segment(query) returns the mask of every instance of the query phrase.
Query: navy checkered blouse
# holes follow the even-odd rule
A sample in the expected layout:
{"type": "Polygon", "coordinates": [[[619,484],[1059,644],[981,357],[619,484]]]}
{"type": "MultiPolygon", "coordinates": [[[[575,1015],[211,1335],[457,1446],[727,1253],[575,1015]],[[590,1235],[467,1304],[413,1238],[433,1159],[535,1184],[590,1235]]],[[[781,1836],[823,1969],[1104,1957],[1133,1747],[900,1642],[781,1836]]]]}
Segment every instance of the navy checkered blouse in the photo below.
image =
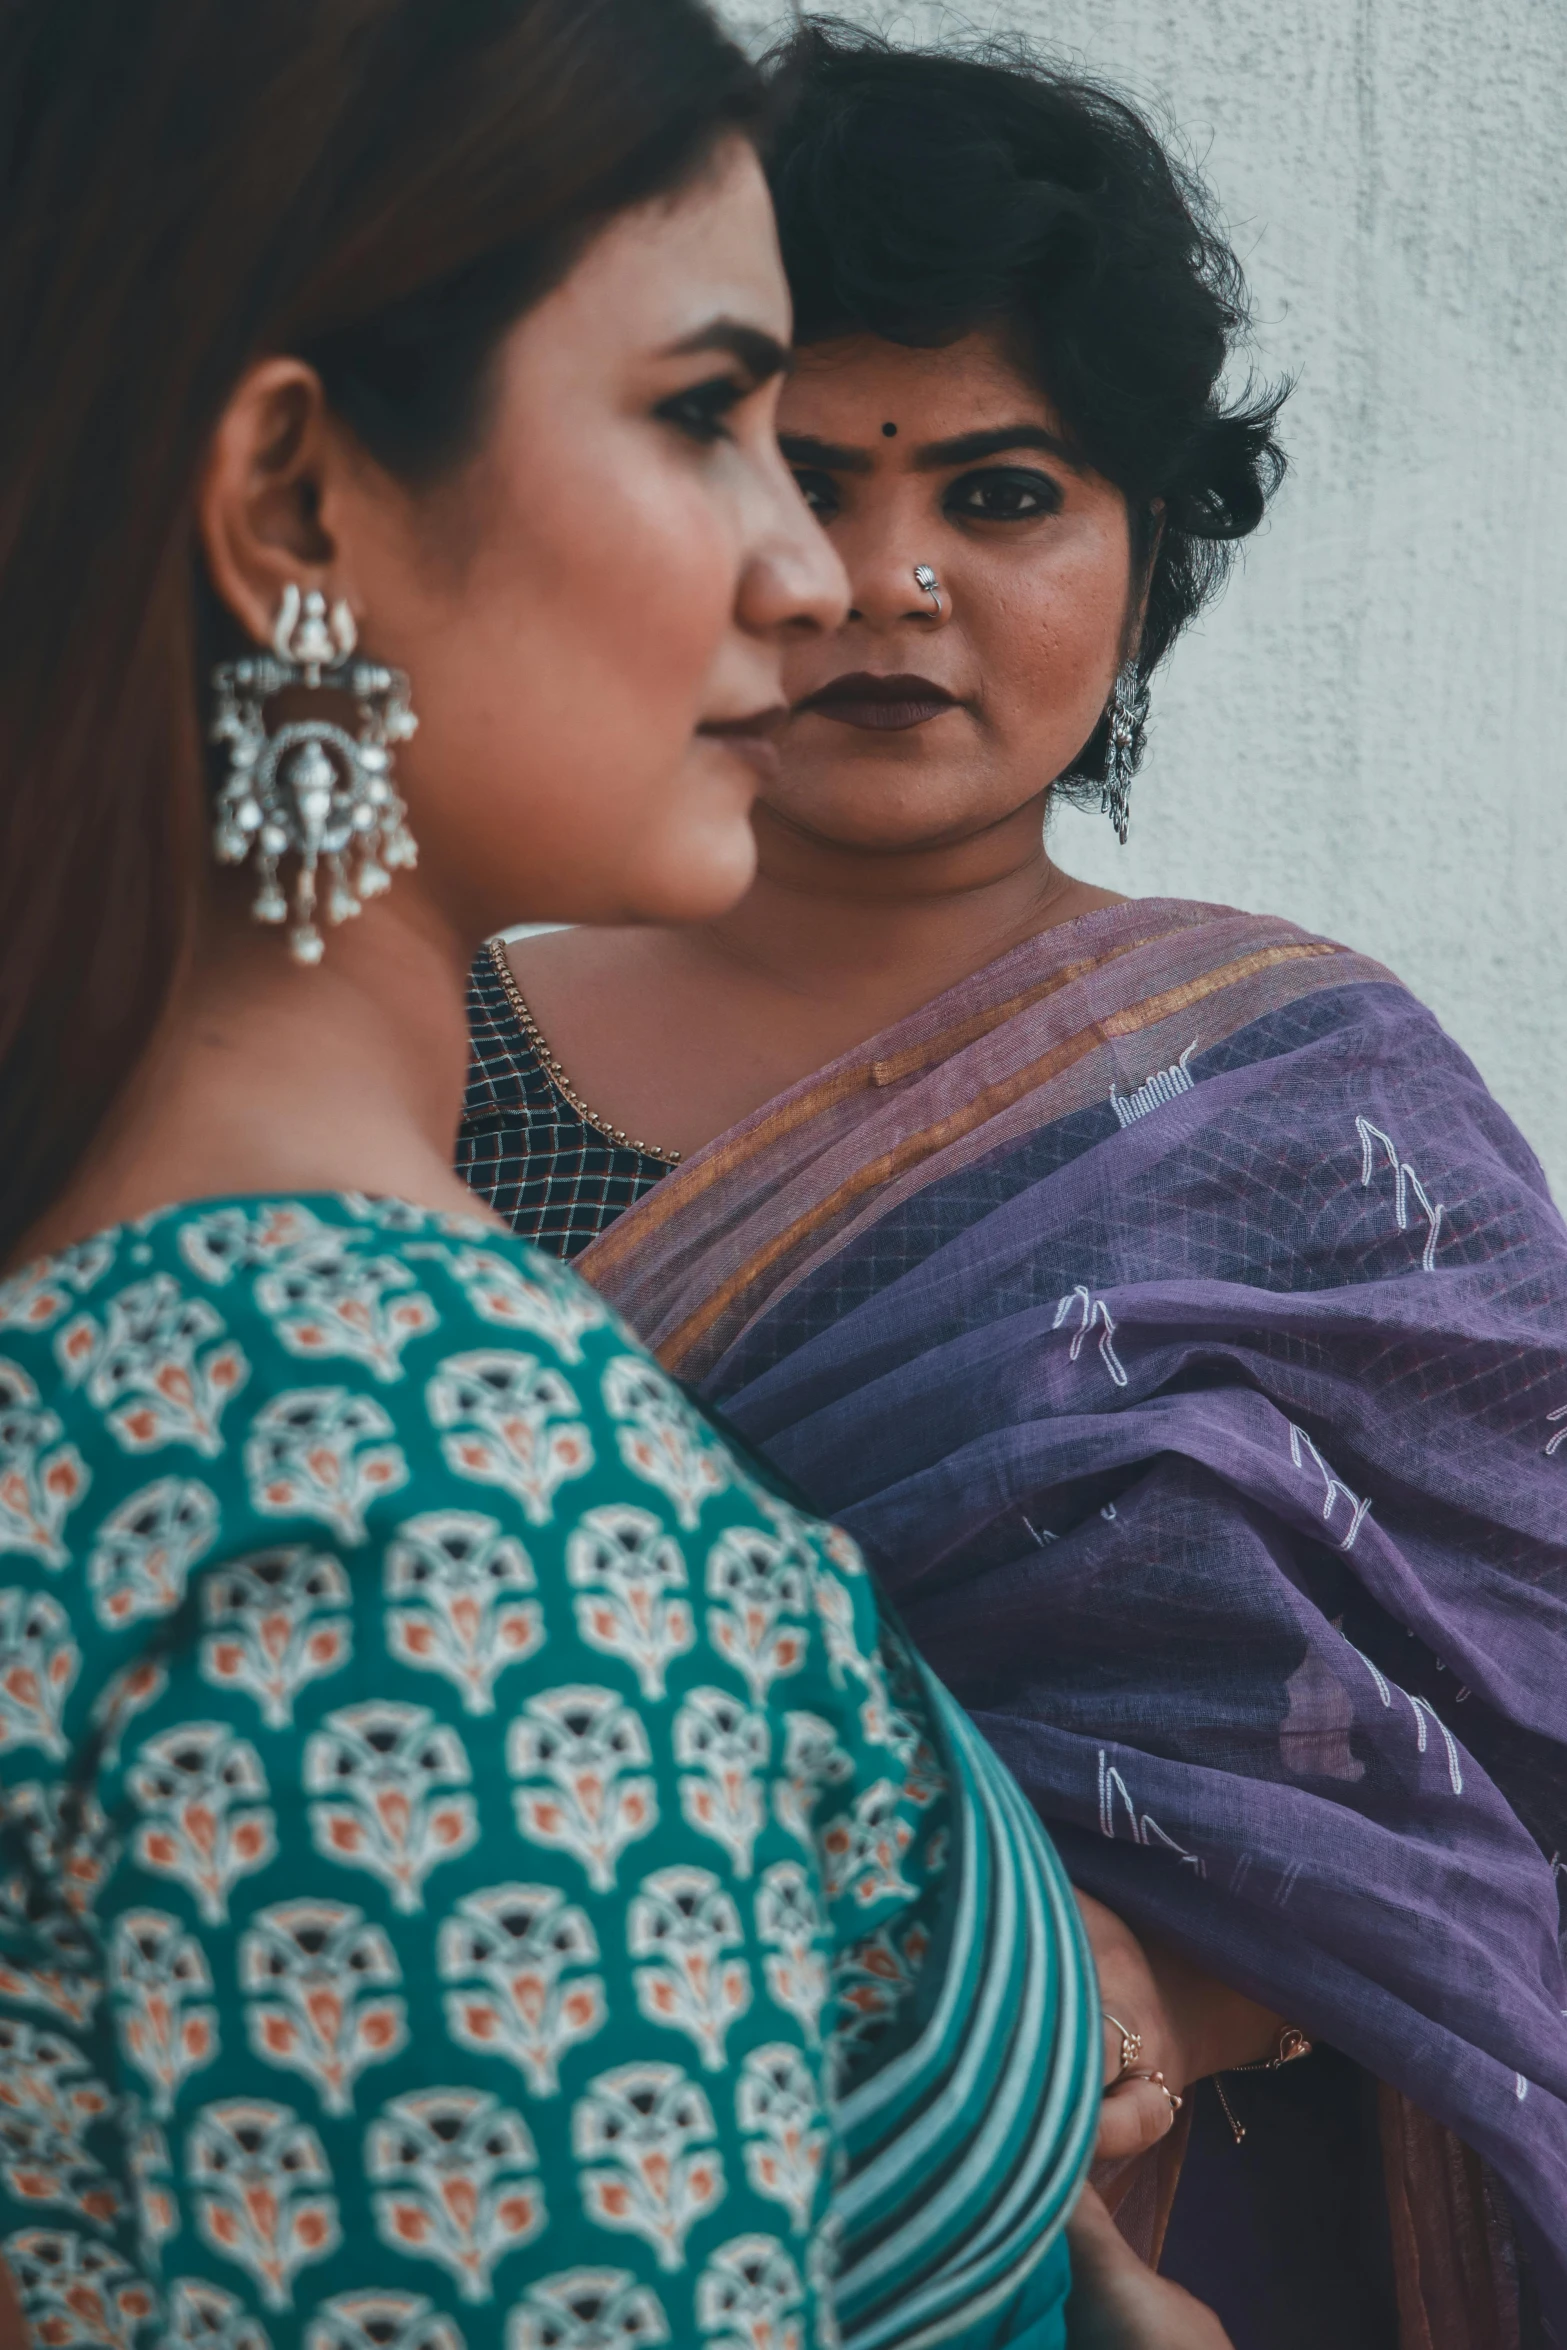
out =
{"type": "Polygon", "coordinates": [[[500,941],[483,948],[472,969],[468,998],[472,1057],[455,1161],[458,1173],[522,1238],[565,1260],[575,1257],[677,1163],[632,1142],[576,1107],[550,1070],[547,1050],[514,983],[500,941]]]}

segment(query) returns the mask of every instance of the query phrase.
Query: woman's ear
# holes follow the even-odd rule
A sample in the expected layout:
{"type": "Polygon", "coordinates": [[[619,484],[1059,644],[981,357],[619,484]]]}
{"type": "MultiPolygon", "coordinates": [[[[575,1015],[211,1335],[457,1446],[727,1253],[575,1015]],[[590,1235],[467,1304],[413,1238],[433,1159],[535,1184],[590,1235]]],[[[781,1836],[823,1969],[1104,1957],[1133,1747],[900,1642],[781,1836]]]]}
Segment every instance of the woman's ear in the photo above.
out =
{"type": "Polygon", "coordinates": [[[333,429],[317,372],[296,358],[276,357],[257,362],[243,377],[228,402],[214,434],[198,492],[197,521],[209,575],[219,596],[254,641],[267,641],[287,584],[321,588],[331,600],[352,590],[333,572],[341,554],[327,525],[333,468],[342,458],[341,440],[333,429]]]}

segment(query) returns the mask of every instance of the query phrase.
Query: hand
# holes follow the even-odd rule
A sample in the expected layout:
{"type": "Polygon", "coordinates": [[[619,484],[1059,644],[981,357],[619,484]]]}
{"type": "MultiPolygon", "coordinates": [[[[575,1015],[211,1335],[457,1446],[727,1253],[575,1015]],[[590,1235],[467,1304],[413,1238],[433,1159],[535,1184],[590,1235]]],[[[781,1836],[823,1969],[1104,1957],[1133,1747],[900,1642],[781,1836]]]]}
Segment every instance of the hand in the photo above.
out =
{"type": "Polygon", "coordinates": [[[1171,2097],[1183,2095],[1193,2081],[1236,2065],[1260,2061],[1272,2052],[1284,2019],[1203,1972],[1171,1949],[1151,1941],[1146,1946],[1112,1910],[1080,1890],[1076,1897],[1098,1970],[1102,2007],[1143,2039],[1136,2069],[1162,2074],[1164,2081],[1127,2079],[1112,2087],[1121,2065],[1121,2035],[1107,2023],[1104,2028],[1104,2079],[1107,2089],[1095,2151],[1096,2162],[1128,2158],[1144,2151],[1166,2134],[1176,2117],[1171,2097]]]}
{"type": "Polygon", "coordinates": [[[1095,2147],[1095,2162],[1125,2159],[1143,2153],[1167,2133],[1177,2116],[1173,2099],[1186,2088],[1185,2055],[1165,2006],[1164,1993],[1143,1946],[1118,1915],[1080,1890],[1076,1897],[1096,1963],[1102,2008],[1142,2038],[1136,2068],[1162,2074],[1164,2080],[1118,2078],[1123,2049],[1119,2032],[1107,2021],[1104,2025],[1103,2078],[1106,2090],[1095,2147]]]}
{"type": "Polygon", "coordinates": [[[1234,2350],[1227,2333],[1212,2312],[1182,2288],[1149,2272],[1121,2237],[1104,2204],[1091,2188],[1085,2188],[1067,2229],[1074,2275],[1067,2313],[1068,2350],[1234,2350]]]}

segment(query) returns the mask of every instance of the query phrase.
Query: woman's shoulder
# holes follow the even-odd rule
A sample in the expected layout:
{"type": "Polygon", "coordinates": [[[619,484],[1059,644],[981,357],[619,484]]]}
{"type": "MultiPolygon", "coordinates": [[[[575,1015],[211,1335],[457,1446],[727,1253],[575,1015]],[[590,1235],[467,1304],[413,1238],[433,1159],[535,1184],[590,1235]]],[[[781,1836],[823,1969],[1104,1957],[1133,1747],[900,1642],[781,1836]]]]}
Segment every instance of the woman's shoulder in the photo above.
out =
{"type": "MultiPolygon", "coordinates": [[[[64,1607],[92,1645],[138,1639],[225,1559],[329,1553],[346,1568],[422,1545],[442,1555],[480,1538],[527,1552],[540,1578],[591,1593],[634,1582],[652,1598],[703,1585],[722,1611],[729,1582],[789,1585],[801,1575],[849,1648],[868,1654],[879,1644],[878,1605],[847,1540],[796,1510],[690,1401],[592,1289],[565,1266],[489,1223],[380,1199],[314,1196],[197,1202],[123,1226],[26,1268],[0,1286],[0,1548],[5,1564],[64,1607]]],[[[655,1669],[647,1640],[686,1639],[688,1600],[643,1626],[604,1597],[602,1639],[622,1643],[639,1673],[655,1669]]]]}
{"type": "Polygon", "coordinates": [[[518,1442],[524,1422],[535,1428],[535,1478],[567,1473],[575,1458],[542,1436],[555,1419],[615,1419],[656,1391],[695,1426],[695,1416],[605,1301],[564,1264],[477,1214],[470,1217],[356,1193],[252,1196],[177,1205],[79,1242],[22,1268],[0,1284],[0,1373],[14,1402],[29,1401],[79,1438],[139,1460],[160,1453],[213,1460],[294,1424],[318,1441],[328,1420],[383,1436],[426,1422],[438,1437],[487,1418],[518,1442]]]}
{"type": "MultiPolygon", "coordinates": [[[[574,1356],[584,1332],[610,1324],[610,1312],[576,1275],[486,1218],[433,1210],[397,1199],[348,1193],[242,1197],[177,1204],[82,1240],[24,1266],[0,1283],[0,1347],[23,1348],[66,1388],[95,1403],[147,1381],[163,1399],[165,1413],[116,1424],[135,1441],[211,1440],[217,1426],[202,1419],[188,1373],[221,1333],[259,1348],[277,1363],[322,1369],[391,1389],[403,1381],[418,1343],[467,1326],[528,1333],[554,1352],[574,1356]]],[[[220,1383],[204,1399],[217,1411],[249,1381],[250,1364],[227,1361],[220,1383]]]]}

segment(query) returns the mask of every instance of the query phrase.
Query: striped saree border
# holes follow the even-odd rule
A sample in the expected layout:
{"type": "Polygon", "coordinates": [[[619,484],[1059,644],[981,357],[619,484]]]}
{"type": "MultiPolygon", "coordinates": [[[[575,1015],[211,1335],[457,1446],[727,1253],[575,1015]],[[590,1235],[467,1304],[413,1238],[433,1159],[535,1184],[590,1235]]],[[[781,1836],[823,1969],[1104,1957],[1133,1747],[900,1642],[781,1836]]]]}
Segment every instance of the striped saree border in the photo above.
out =
{"type": "Polygon", "coordinates": [[[636,1232],[627,1237],[624,1217],[594,1243],[595,1263],[608,1275],[647,1244],[647,1239],[720,1183],[730,1179],[830,1109],[872,1087],[881,1089],[940,1064],[1061,990],[1154,941],[1142,935],[1100,956],[1073,961],[1046,979],[894,1053],[877,1058],[874,1050],[879,1038],[783,1096],[685,1162],[678,1184],[663,1183],[639,1219],[636,1232]]]}
{"type": "Polygon", "coordinates": [[[1069,1885],[1039,1822],[1003,1767],[927,1667],[917,1666],[963,1792],[964,1844],[957,1939],[937,2007],[914,2043],[843,2102],[838,2113],[851,2168],[836,2201],[845,2225],[836,2304],[846,2350],[928,2350],[962,2336],[1017,2295],[1057,2239],[1087,2169],[1100,2100],[1100,2049],[1092,1964],[1069,1885]]]}
{"type": "MultiPolygon", "coordinates": [[[[742,1298],[768,1274],[801,1252],[861,1201],[972,1133],[1104,1047],[1154,1027],[1201,1002],[1281,966],[1349,956],[1349,951],[1324,940],[1284,942],[1244,954],[1195,979],[1154,993],[1094,1020],[1007,1076],[979,1087],[962,1106],[865,1162],[752,1254],[656,1343],[660,1359],[672,1372],[690,1372],[697,1350],[742,1298]]],[[[696,1185],[677,1196],[666,1184],[585,1254],[579,1268],[597,1285],[629,1251],[649,1245],[658,1230],[690,1204],[696,1185]]],[[[733,1162],[699,1172],[701,1189],[737,1170],[733,1162]]],[[[852,1074],[863,1087],[866,1064],[833,1080],[840,1099],[852,1074]]],[[[757,1156],[757,1138],[747,1137],[745,1157],[757,1156]]],[[[793,1104],[787,1114],[791,1127],[802,1123],[793,1104]]]]}

